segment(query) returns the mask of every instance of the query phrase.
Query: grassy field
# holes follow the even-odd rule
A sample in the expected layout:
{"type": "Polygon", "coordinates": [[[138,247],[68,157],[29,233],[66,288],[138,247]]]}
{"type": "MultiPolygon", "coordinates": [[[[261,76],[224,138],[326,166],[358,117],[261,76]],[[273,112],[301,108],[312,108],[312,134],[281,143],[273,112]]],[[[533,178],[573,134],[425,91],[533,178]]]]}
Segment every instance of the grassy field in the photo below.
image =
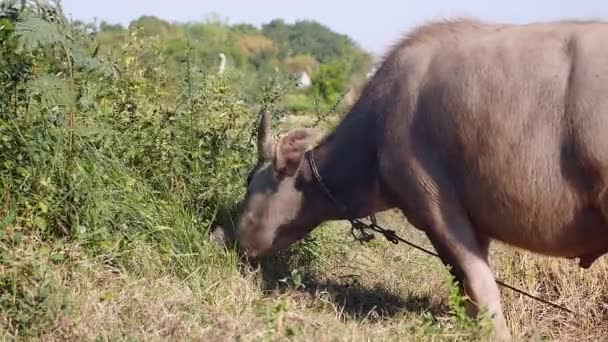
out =
{"type": "MultiPolygon", "coordinates": [[[[212,243],[203,243],[200,250],[190,255],[172,256],[193,272],[185,276],[168,268],[156,246],[136,241],[129,249],[128,270],[112,266],[110,254],[97,259],[87,259],[78,244],[70,243],[60,247],[40,245],[35,241],[24,241],[13,257],[20,263],[12,266],[33,293],[23,293],[17,315],[0,313],[0,326],[15,333],[15,323],[23,329],[32,329],[30,337],[50,341],[218,340],[223,341],[361,341],[365,340],[400,341],[484,341],[488,321],[483,320],[476,322],[466,318],[447,272],[438,260],[401,245],[395,246],[379,238],[364,246],[352,240],[346,222],[335,222],[319,228],[311,238],[277,257],[267,258],[260,269],[252,270],[240,265],[235,254],[212,243]],[[52,260],[47,268],[44,260],[52,260]]],[[[602,341],[608,336],[607,315],[608,262],[600,260],[588,271],[580,270],[574,261],[551,260],[497,246],[493,249],[492,260],[498,275],[506,281],[572,309],[577,315],[565,314],[503,289],[503,299],[510,326],[518,341],[602,341]]],[[[398,228],[399,233],[428,248],[429,243],[423,235],[409,226],[400,215],[389,211],[381,216],[382,223],[398,228]]],[[[4,339],[12,339],[8,331],[3,331],[4,339]]],[[[12,271],[3,266],[1,272],[12,271]]]]}
{"type": "MultiPolygon", "coordinates": [[[[315,56],[336,52],[332,43],[315,43],[298,58],[278,59],[290,46],[278,31],[266,37],[258,29],[211,23],[173,26],[153,18],[143,18],[144,29],[106,26],[106,32],[96,32],[84,23],[74,24],[64,19],[58,2],[20,2],[0,7],[0,83],[6,91],[0,92],[0,337],[7,341],[472,341],[487,341],[488,319],[467,319],[455,286],[439,260],[402,245],[396,246],[379,238],[364,246],[352,239],[347,222],[327,222],[306,239],[277,256],[266,258],[256,270],[241,263],[235,251],[218,243],[210,231],[214,224],[230,217],[232,205],[242,199],[246,175],[256,159],[253,132],[261,105],[276,115],[274,124],[280,132],[295,126],[311,126],[332,103],[322,103],[312,116],[289,112],[289,107],[315,108],[315,93],[296,93],[298,107],[281,100],[286,93],[294,94],[285,75],[274,71],[301,61],[317,61],[315,56]],[[217,76],[208,58],[218,56],[198,35],[205,34],[218,50],[231,42],[233,57],[248,66],[217,76]],[[251,41],[273,49],[253,55],[251,41]],[[164,27],[160,35],[148,31],[164,27]]],[[[580,269],[575,260],[548,259],[495,244],[491,257],[496,274],[505,282],[574,310],[572,316],[503,289],[502,298],[511,330],[518,341],[602,341],[608,336],[608,262],[603,257],[589,270],[580,269]]],[[[315,37],[321,33],[343,43],[343,51],[320,69],[327,99],[335,99],[345,78],[343,72],[361,63],[362,52],[318,25],[274,26],[315,37]],[[335,62],[350,59],[349,66],[335,62]]],[[[384,212],[380,221],[414,242],[430,248],[427,239],[396,212],[384,212]]],[[[347,109],[348,103],[320,123],[320,127],[332,128],[347,109]]]]}

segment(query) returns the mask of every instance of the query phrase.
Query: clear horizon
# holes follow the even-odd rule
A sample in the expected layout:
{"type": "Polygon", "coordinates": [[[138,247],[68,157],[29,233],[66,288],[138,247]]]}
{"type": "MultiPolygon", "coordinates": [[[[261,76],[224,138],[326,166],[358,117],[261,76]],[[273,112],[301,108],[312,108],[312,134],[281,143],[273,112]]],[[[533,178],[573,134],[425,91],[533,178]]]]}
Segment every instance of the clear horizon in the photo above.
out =
{"type": "Polygon", "coordinates": [[[541,0],[534,2],[518,0],[488,3],[482,0],[461,0],[457,2],[447,3],[437,0],[429,0],[419,3],[409,4],[388,0],[378,0],[371,2],[336,2],[316,0],[309,0],[305,2],[291,2],[276,0],[260,0],[255,2],[246,0],[219,0],[215,1],[177,0],[170,1],[152,0],[110,0],[102,1],[64,0],[63,4],[66,14],[72,18],[91,22],[95,19],[125,25],[143,15],[153,15],[171,22],[202,21],[211,15],[216,14],[230,23],[249,23],[257,26],[279,18],[289,22],[300,20],[315,20],[338,32],[349,36],[365,49],[376,54],[381,54],[405,33],[413,27],[429,20],[443,19],[456,16],[468,16],[486,20],[516,23],[565,19],[608,19],[608,1],[590,0],[571,1],[565,0],[541,0]]]}

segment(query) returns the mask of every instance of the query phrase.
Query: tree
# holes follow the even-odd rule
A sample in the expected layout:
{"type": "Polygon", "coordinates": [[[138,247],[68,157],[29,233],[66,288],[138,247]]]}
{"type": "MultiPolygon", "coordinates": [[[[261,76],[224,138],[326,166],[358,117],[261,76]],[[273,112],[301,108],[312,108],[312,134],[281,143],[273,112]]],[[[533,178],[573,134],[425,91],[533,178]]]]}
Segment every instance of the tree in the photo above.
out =
{"type": "Polygon", "coordinates": [[[131,29],[136,27],[141,28],[143,33],[148,36],[152,36],[157,35],[163,36],[167,34],[170,29],[171,24],[157,17],[153,16],[143,16],[138,19],[130,23],[129,28],[131,29]]]}
{"type": "Polygon", "coordinates": [[[347,85],[347,81],[346,74],[347,66],[343,63],[337,60],[333,60],[325,64],[322,64],[319,68],[313,79],[313,88],[315,92],[323,98],[326,103],[331,104],[335,103],[346,89],[347,85]]]}
{"type": "Polygon", "coordinates": [[[100,25],[100,31],[103,32],[121,32],[125,30],[125,28],[120,24],[111,24],[105,21],[102,21],[100,25]]]}

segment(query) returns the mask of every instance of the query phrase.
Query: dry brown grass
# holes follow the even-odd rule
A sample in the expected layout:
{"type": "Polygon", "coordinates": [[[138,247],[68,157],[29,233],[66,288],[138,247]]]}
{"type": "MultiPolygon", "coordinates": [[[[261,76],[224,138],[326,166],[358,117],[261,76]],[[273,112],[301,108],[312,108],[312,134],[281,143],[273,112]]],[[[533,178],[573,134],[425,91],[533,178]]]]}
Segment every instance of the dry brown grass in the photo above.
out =
{"type": "MultiPolygon", "coordinates": [[[[505,288],[501,289],[503,306],[512,332],[517,340],[528,340],[547,339],[553,341],[608,341],[608,261],[605,257],[598,260],[591,269],[586,270],[579,267],[577,260],[567,260],[542,256],[496,243],[492,246],[491,261],[496,277],[527,292],[566,307],[576,313],[570,314],[538,302],[505,288]]],[[[420,232],[410,232],[410,237],[428,247],[430,243],[420,232]]],[[[404,219],[398,215],[389,215],[387,221],[395,226],[404,219]]],[[[436,264],[436,260],[430,262],[436,264]]]]}
{"type": "MultiPolygon", "coordinates": [[[[102,266],[92,261],[80,261],[69,268],[56,268],[57,276],[71,297],[72,309],[57,319],[55,328],[40,337],[47,341],[132,341],[261,341],[360,341],[364,340],[401,341],[466,341],[484,339],[470,334],[471,330],[449,312],[448,297],[449,292],[448,273],[438,260],[404,246],[394,246],[378,238],[367,246],[361,246],[349,237],[346,224],[338,223],[321,229],[316,234],[321,247],[313,262],[283,256],[270,259],[258,271],[245,271],[212,261],[187,279],[179,279],[164,272],[151,247],[143,244],[137,247],[130,273],[102,266]],[[294,280],[290,273],[294,269],[301,272],[303,288],[297,281],[288,287],[278,280],[284,278],[294,280]]],[[[509,283],[578,311],[577,315],[571,316],[503,289],[503,301],[510,325],[516,340],[587,341],[602,341],[608,336],[608,263],[602,258],[589,271],[579,269],[575,261],[551,259],[514,251],[504,246],[495,246],[492,261],[500,277],[509,283]]],[[[428,247],[429,243],[423,235],[407,226],[399,215],[387,214],[382,217],[383,223],[398,228],[401,234],[428,247]]],[[[225,253],[225,258],[232,258],[231,253],[225,253]]]]}

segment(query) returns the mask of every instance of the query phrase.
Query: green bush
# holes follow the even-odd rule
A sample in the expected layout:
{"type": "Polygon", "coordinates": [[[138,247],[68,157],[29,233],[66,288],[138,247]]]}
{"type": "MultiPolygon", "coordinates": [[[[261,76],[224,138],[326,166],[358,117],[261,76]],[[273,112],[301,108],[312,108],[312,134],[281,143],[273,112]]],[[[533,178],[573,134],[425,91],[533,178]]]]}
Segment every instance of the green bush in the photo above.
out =
{"type": "Polygon", "coordinates": [[[295,114],[309,113],[315,109],[314,105],[310,99],[306,94],[300,93],[296,93],[294,94],[290,94],[285,97],[285,106],[287,110],[295,114]]]}
{"type": "Polygon", "coordinates": [[[208,259],[211,250],[206,233],[219,209],[237,202],[243,195],[243,175],[250,167],[255,154],[250,136],[256,116],[235,92],[236,76],[231,73],[221,76],[206,73],[192,64],[190,53],[185,56],[183,79],[176,83],[170,76],[159,41],[133,28],[119,55],[98,54],[94,44],[83,30],[66,22],[59,7],[29,5],[25,8],[15,7],[16,16],[0,19],[0,82],[7,91],[0,94],[0,270],[0,317],[3,327],[22,335],[34,330],[49,327],[57,313],[68,306],[56,296],[47,297],[48,292],[58,293],[62,290],[44,262],[60,259],[59,254],[46,255],[47,243],[56,246],[59,240],[76,241],[91,255],[118,267],[131,267],[130,254],[136,241],[147,241],[156,245],[168,266],[184,276],[208,259]]]}
{"type": "Polygon", "coordinates": [[[313,86],[314,92],[320,96],[324,100],[326,104],[332,104],[339,100],[341,96],[341,94],[347,90],[347,81],[346,74],[347,66],[336,59],[326,64],[322,64],[313,78],[313,86]]]}

